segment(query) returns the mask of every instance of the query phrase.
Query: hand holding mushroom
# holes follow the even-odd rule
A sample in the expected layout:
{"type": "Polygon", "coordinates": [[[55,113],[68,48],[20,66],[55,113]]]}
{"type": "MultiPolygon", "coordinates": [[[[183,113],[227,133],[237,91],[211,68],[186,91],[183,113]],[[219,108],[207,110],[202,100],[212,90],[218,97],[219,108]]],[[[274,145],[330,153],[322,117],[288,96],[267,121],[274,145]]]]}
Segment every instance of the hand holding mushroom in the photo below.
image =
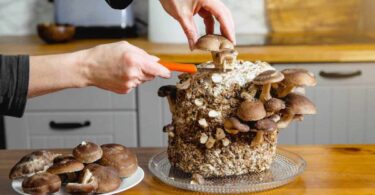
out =
{"type": "Polygon", "coordinates": [[[193,19],[193,16],[198,13],[204,20],[206,28],[206,33],[210,34],[214,33],[214,16],[220,24],[220,29],[222,34],[226,37],[232,42],[235,43],[234,23],[232,17],[231,13],[227,7],[219,0],[160,0],[161,3],[166,12],[178,21],[182,27],[187,37],[189,44],[190,48],[193,49],[194,45],[198,38],[198,34],[196,25],[193,19]]]}

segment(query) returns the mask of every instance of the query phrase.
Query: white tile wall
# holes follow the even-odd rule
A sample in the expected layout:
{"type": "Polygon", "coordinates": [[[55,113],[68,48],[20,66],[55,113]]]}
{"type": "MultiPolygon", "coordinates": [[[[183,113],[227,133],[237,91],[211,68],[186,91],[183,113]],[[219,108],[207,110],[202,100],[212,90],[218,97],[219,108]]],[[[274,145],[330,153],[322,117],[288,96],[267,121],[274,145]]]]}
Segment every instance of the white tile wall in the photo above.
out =
{"type": "Polygon", "coordinates": [[[21,35],[36,34],[36,24],[43,22],[48,22],[53,21],[53,5],[46,0],[0,0],[0,35],[21,35]]]}
{"type": "MultiPolygon", "coordinates": [[[[21,35],[36,34],[36,24],[43,22],[49,22],[53,21],[53,4],[48,2],[47,0],[0,0],[0,35],[21,35]]],[[[263,33],[267,32],[265,16],[264,0],[222,0],[232,12],[233,16],[235,20],[236,30],[237,33],[263,33]]],[[[148,22],[148,0],[134,0],[133,4],[135,16],[143,21],[148,22]]],[[[140,26],[140,30],[141,34],[145,34],[148,31],[142,26],[140,26]]]]}

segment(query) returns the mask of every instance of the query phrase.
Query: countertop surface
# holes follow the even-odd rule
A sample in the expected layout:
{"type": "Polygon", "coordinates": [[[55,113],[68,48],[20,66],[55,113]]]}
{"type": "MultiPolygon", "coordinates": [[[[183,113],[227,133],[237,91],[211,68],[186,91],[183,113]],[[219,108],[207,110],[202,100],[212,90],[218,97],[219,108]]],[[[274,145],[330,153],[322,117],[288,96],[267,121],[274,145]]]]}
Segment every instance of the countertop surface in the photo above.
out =
{"type": "MultiPolygon", "coordinates": [[[[375,194],[375,145],[318,145],[314,146],[279,146],[285,149],[301,155],[307,162],[307,166],[305,171],[302,175],[292,182],[284,186],[271,190],[259,193],[257,194],[341,194],[375,194]]],[[[139,148],[131,150],[136,152],[138,157],[140,166],[145,170],[145,178],[140,184],[121,194],[181,194],[199,194],[188,191],[178,189],[164,184],[156,178],[152,176],[147,167],[147,163],[151,156],[166,149],[160,148],[139,148]]],[[[12,166],[24,155],[32,151],[30,150],[0,150],[0,194],[15,194],[10,185],[11,181],[8,178],[8,174],[12,166]]],[[[54,150],[67,153],[72,150],[54,150]]]]}
{"type": "MultiPolygon", "coordinates": [[[[375,39],[371,36],[354,36],[332,35],[327,36],[319,35],[291,34],[286,35],[276,35],[264,38],[266,45],[252,46],[239,46],[236,48],[239,53],[239,59],[249,60],[254,61],[259,60],[266,61],[270,63],[306,63],[313,62],[317,63],[330,62],[375,62],[375,39]]],[[[24,36],[18,37],[12,36],[4,37],[0,37],[0,54],[23,54],[38,55],[69,52],[92,47],[96,45],[113,42],[120,41],[120,39],[97,39],[75,40],[69,43],[49,45],[42,42],[37,36],[24,36]]],[[[208,52],[195,51],[191,52],[188,48],[187,44],[160,44],[152,43],[143,38],[134,38],[132,39],[123,39],[166,61],[193,63],[198,63],[210,60],[211,58],[208,52]]]]}

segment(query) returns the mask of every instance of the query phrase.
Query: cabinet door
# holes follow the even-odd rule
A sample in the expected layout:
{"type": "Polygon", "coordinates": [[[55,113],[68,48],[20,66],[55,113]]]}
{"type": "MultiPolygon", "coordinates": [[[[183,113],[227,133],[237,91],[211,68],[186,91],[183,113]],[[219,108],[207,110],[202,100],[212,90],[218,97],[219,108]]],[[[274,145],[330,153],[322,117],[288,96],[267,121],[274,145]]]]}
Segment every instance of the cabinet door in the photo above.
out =
{"type": "Polygon", "coordinates": [[[27,110],[32,112],[37,111],[69,111],[76,110],[80,111],[85,110],[136,110],[136,102],[135,97],[136,91],[134,90],[130,93],[126,95],[117,94],[93,87],[89,87],[82,89],[68,89],[46,95],[28,100],[27,105],[27,110]]]}
{"type": "Polygon", "coordinates": [[[157,96],[157,92],[160,86],[171,84],[174,85],[176,84],[178,80],[177,75],[179,74],[174,73],[171,79],[165,79],[157,78],[152,82],[148,82],[142,85],[138,89],[138,103],[139,121],[139,136],[140,146],[143,147],[162,146],[166,146],[166,135],[162,131],[162,127],[167,124],[171,122],[171,113],[169,112],[169,108],[168,103],[166,98],[162,98],[157,96]]]}
{"type": "Polygon", "coordinates": [[[311,116],[306,116],[303,122],[295,122],[289,127],[281,131],[280,136],[280,143],[293,144],[343,144],[348,143],[352,144],[371,143],[375,143],[375,131],[373,131],[375,122],[372,118],[375,113],[375,103],[373,102],[375,93],[375,64],[367,63],[343,63],[339,64],[307,64],[303,65],[299,64],[279,65],[274,66],[280,70],[287,68],[305,68],[315,73],[318,83],[315,87],[306,88],[306,94],[317,106],[318,114],[311,116]],[[343,78],[337,78],[338,73],[343,78]],[[319,75],[324,72],[323,76],[319,75]]]}
{"type": "Polygon", "coordinates": [[[137,147],[137,127],[136,112],[127,112],[50,112],[26,113],[24,117],[20,119],[16,118],[6,117],[5,123],[6,127],[7,145],[7,149],[24,148],[71,148],[79,144],[80,142],[85,140],[94,142],[99,144],[112,143],[112,142],[122,144],[126,146],[133,147],[137,147]],[[66,127],[68,123],[71,127],[66,127]]]}

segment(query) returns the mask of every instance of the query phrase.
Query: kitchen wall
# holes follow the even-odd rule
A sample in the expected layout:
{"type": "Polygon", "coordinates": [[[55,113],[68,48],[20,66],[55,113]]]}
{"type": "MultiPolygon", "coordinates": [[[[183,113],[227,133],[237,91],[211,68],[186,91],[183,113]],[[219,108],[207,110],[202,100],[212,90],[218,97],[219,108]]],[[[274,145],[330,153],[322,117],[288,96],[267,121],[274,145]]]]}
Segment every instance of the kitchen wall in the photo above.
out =
{"type": "MultiPolygon", "coordinates": [[[[0,0],[0,35],[22,35],[35,34],[36,32],[35,28],[36,24],[44,22],[49,22],[53,21],[53,4],[48,2],[47,0],[0,0]]],[[[236,31],[239,33],[263,33],[267,32],[266,22],[264,14],[264,0],[222,0],[232,11],[236,26],[236,31]]],[[[135,15],[138,18],[143,21],[148,22],[148,0],[134,0],[133,3],[135,15]]],[[[146,34],[147,30],[144,26],[140,25],[140,30],[141,34],[146,34]]]]}

